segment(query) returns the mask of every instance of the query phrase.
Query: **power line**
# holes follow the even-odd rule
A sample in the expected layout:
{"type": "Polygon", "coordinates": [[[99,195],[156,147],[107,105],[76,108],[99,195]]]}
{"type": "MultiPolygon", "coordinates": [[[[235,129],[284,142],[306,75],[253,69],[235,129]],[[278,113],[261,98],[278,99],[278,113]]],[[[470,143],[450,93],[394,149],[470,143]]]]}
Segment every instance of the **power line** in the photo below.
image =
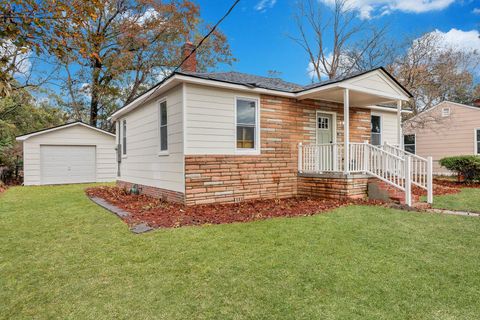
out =
{"type": "Polygon", "coordinates": [[[156,84],[153,88],[152,92],[141,101],[140,104],[144,102],[150,98],[158,89],[162,83],[169,79],[172,76],[178,71],[181,67],[197,50],[203,43],[206,39],[207,40],[210,36],[223,21],[228,17],[235,7],[240,1],[241,0],[236,0],[232,5],[222,17],[212,28],[199,42],[187,56],[183,58],[183,59],[179,65],[171,72],[169,76],[168,76],[160,82],[156,84]]]}

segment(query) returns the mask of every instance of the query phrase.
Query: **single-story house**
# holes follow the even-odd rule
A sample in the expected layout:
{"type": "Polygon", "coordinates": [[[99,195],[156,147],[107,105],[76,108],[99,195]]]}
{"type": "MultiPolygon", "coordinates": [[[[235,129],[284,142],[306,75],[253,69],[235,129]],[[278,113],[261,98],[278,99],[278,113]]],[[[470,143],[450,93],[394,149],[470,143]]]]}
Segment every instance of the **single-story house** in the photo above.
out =
{"type": "Polygon", "coordinates": [[[115,135],[106,131],[99,129],[81,122],[74,122],[63,125],[34,132],[17,137],[17,141],[23,142],[24,185],[41,185],[115,181],[117,169],[115,135]]]}
{"type": "Polygon", "coordinates": [[[118,147],[121,152],[117,183],[127,189],[136,184],[142,193],[190,205],[225,202],[237,202],[250,199],[302,196],[317,196],[327,198],[356,198],[366,196],[368,179],[374,177],[397,187],[410,196],[408,179],[403,176],[405,159],[395,154],[400,153],[402,102],[410,100],[411,94],[382,67],[344,78],[304,86],[277,79],[235,72],[205,73],[196,72],[195,54],[188,58],[181,71],[176,72],[111,115],[110,119],[115,122],[118,147]],[[383,147],[387,143],[396,153],[386,151],[383,147]],[[381,169],[380,162],[389,165],[381,169]]]}
{"type": "Polygon", "coordinates": [[[434,174],[443,175],[448,175],[452,173],[438,163],[440,159],[448,156],[469,155],[480,155],[480,105],[466,105],[448,101],[444,101],[404,122],[404,142],[405,150],[423,157],[430,154],[433,158],[433,170],[434,174]]]}

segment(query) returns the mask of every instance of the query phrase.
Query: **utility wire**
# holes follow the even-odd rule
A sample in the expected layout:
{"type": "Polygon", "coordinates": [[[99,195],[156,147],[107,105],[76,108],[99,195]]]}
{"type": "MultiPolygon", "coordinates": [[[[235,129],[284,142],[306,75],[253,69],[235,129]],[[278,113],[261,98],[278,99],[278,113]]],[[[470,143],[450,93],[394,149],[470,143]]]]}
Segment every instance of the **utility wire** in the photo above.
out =
{"type": "Polygon", "coordinates": [[[189,54],[185,57],[183,59],[179,65],[171,72],[169,76],[168,76],[160,82],[156,84],[153,88],[152,92],[141,101],[140,104],[146,101],[147,100],[157,91],[161,84],[167,80],[175,74],[181,67],[197,50],[203,43],[206,39],[207,40],[210,36],[223,21],[228,17],[235,7],[240,1],[241,0],[236,0],[228,10],[222,17],[212,28],[199,42],[189,54]]]}

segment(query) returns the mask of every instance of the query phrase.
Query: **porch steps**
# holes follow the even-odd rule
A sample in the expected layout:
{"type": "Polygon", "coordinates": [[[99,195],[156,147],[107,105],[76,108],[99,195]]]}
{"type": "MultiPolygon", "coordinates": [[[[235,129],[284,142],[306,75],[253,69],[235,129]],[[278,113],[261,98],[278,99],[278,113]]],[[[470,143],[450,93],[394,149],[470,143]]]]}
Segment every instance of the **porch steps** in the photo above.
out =
{"type": "MultiPolygon", "coordinates": [[[[390,201],[401,204],[406,204],[405,196],[405,192],[390,184],[386,182],[379,179],[371,178],[368,184],[368,198],[375,200],[390,201]]],[[[412,194],[412,203],[418,203],[420,199],[418,195],[412,194]]]]}

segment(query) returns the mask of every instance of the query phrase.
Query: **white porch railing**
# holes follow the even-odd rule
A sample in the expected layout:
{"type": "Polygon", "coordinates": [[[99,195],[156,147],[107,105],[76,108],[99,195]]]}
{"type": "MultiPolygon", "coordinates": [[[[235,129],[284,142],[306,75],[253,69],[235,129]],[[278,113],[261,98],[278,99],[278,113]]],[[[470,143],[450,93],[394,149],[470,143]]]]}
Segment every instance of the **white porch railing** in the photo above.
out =
{"type": "Polygon", "coordinates": [[[335,143],[333,144],[299,145],[298,166],[299,173],[326,173],[330,172],[361,173],[368,174],[388,183],[405,192],[406,203],[411,206],[411,185],[414,184],[426,189],[428,192],[428,202],[432,203],[433,199],[432,186],[432,175],[431,158],[426,159],[410,154],[402,153],[400,149],[392,146],[380,147],[374,146],[367,143],[351,143],[348,145],[349,155],[349,161],[347,171],[343,160],[345,156],[344,148],[344,143],[335,143]]]}
{"type": "Polygon", "coordinates": [[[403,158],[410,157],[411,159],[412,183],[419,187],[427,190],[427,199],[428,203],[433,203],[433,178],[432,157],[424,158],[404,150],[396,146],[385,143],[382,145],[382,149],[388,152],[396,155],[403,158]]]}

